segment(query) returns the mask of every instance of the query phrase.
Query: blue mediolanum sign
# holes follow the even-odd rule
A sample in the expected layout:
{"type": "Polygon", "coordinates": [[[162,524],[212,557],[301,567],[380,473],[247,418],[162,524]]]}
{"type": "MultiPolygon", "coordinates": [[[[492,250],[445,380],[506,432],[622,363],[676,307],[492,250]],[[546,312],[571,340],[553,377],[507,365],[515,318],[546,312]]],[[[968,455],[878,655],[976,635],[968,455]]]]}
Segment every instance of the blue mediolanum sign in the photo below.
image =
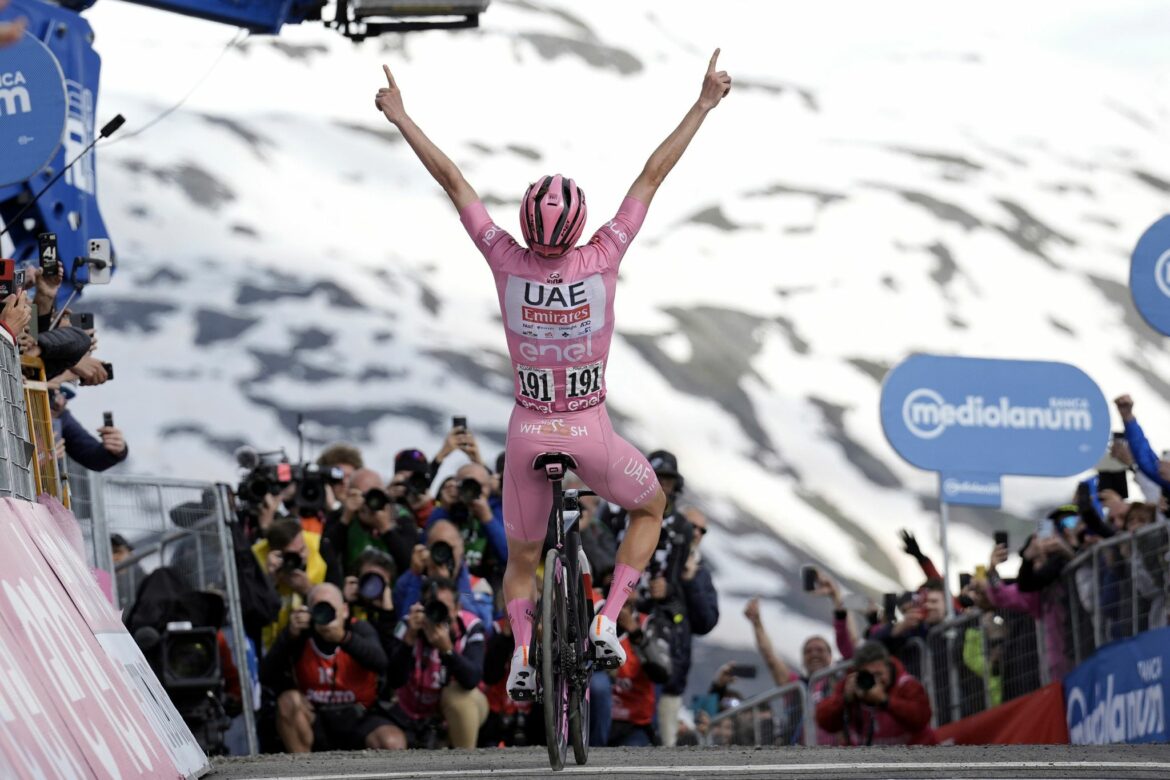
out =
{"type": "Polygon", "coordinates": [[[1170,216],[1164,216],[1152,225],[1140,238],[1133,252],[1130,273],[1130,290],[1136,307],[1144,319],[1155,329],[1165,335],[1170,335],[1170,216]]]}
{"type": "Polygon", "coordinates": [[[1066,715],[1071,744],[1098,744],[1166,742],[1170,736],[1167,730],[1167,698],[1170,668],[1170,627],[1143,633],[1136,638],[1106,646],[1064,679],[1066,715]]]}
{"type": "Polygon", "coordinates": [[[954,472],[944,472],[940,475],[941,493],[941,500],[947,503],[994,507],[998,508],[1002,502],[1002,488],[1000,475],[974,474],[962,474],[954,472]]]}
{"type": "Polygon", "coordinates": [[[902,362],[885,378],[880,405],[884,434],[900,456],[915,466],[941,473],[942,500],[952,503],[969,503],[963,496],[990,505],[992,495],[998,503],[998,478],[1003,475],[1070,476],[1095,466],[1107,447],[1110,428],[1109,406],[1096,384],[1081,370],[1063,363],[916,355],[902,362]],[[952,494],[957,500],[948,499],[948,479],[952,494]]]}
{"type": "Polygon", "coordinates": [[[24,181],[32,177],[50,161],[61,144],[66,122],[66,90],[62,70],[56,58],[44,44],[26,32],[21,40],[14,44],[0,48],[0,151],[0,186],[24,181]]]}

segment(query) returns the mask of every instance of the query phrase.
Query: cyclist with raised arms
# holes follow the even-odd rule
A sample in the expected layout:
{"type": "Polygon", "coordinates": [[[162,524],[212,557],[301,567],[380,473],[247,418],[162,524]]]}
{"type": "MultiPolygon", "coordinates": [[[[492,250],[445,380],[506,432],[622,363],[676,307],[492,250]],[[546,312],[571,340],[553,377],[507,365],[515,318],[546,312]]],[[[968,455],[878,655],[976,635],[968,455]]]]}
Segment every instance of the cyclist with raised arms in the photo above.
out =
{"type": "Polygon", "coordinates": [[[495,280],[514,373],[516,403],[507,434],[504,485],[504,516],[508,542],[508,559],[503,586],[516,646],[507,686],[513,699],[531,699],[535,693],[535,674],[529,654],[535,618],[534,574],[539,563],[551,508],[551,492],[543,472],[532,469],[535,456],[557,450],[575,457],[578,476],[603,498],[628,510],[629,528],[617,553],[613,581],[605,606],[589,628],[598,658],[619,665],[626,660],[614,623],[658,543],[666,499],[651,467],[641,453],[614,432],[605,407],[605,368],[614,326],[614,303],[619,263],[639,230],[656,190],[680,158],[708,114],[730,92],[731,76],[716,69],[718,48],[710,59],[699,97],[676,128],[651,155],[615,215],[582,246],[576,246],[586,222],[586,199],[574,180],[560,175],[544,176],[528,188],[521,201],[520,219],[525,248],[491,219],[482,201],[457,167],[419,128],[404,109],[402,94],[389,68],[383,66],[388,85],[377,92],[375,106],[395,125],[426,168],[452,200],[469,235],[486,258],[495,280]]]}

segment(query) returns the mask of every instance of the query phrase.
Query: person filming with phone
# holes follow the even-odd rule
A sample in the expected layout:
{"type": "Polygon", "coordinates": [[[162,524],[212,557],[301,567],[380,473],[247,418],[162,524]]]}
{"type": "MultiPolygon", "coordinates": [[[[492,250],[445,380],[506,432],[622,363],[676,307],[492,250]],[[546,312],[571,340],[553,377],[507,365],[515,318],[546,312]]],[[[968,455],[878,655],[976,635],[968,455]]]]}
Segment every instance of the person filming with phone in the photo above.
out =
{"type": "Polygon", "coordinates": [[[937,745],[936,736],[930,726],[932,711],[926,690],[880,642],[868,641],[858,648],[849,672],[835,687],[832,694],[816,705],[816,722],[822,730],[840,735],[840,744],[848,746],[903,745],[937,745]]]}

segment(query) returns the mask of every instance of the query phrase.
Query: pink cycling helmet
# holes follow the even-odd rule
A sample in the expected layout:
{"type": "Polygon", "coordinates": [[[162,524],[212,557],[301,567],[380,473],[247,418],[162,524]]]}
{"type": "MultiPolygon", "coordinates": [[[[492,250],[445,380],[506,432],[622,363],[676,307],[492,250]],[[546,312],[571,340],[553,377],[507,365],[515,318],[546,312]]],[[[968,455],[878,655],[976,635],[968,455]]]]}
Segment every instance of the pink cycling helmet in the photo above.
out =
{"type": "Polygon", "coordinates": [[[586,206],[583,192],[572,179],[557,174],[552,176],[544,176],[528,188],[521,202],[520,217],[522,234],[529,247],[538,254],[555,257],[562,254],[573,247],[581,236],[586,219],[586,206]]]}

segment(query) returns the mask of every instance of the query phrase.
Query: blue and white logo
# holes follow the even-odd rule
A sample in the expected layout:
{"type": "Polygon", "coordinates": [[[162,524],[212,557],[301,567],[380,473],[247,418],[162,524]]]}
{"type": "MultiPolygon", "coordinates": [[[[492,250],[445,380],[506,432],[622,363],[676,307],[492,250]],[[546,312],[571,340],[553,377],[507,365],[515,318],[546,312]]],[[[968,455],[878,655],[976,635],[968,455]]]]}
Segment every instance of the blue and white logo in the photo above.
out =
{"type": "Polygon", "coordinates": [[[1130,290],[1136,307],[1144,319],[1156,330],[1170,336],[1170,215],[1157,220],[1140,238],[1133,252],[1130,273],[1130,290]]]}
{"type": "Polygon", "coordinates": [[[916,355],[905,360],[886,377],[881,396],[881,421],[886,436],[896,452],[913,465],[942,474],[943,501],[998,505],[1001,475],[1071,476],[1094,466],[1104,452],[1109,438],[1109,406],[1093,381],[1076,367],[1061,363],[916,355]]]}
{"type": "Polygon", "coordinates": [[[1167,670],[1170,665],[1170,629],[1163,628],[1142,634],[1135,638],[1105,647],[1064,678],[1066,717],[1072,744],[1165,743],[1170,735],[1167,729],[1167,670]]]}
{"type": "Polygon", "coordinates": [[[27,180],[45,167],[59,149],[65,127],[66,99],[63,73],[57,59],[43,43],[26,32],[21,40],[14,44],[0,48],[0,150],[0,186],[27,180]]]}

